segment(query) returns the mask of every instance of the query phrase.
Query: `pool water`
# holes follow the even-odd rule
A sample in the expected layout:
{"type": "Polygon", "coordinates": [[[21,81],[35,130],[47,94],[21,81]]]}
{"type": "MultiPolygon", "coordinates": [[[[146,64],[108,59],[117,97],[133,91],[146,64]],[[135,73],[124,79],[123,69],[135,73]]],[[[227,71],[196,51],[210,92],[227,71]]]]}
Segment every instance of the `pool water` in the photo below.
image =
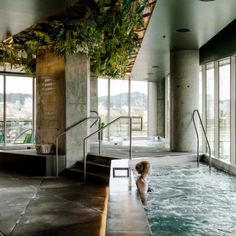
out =
{"type": "Polygon", "coordinates": [[[194,235],[215,235],[220,235],[224,236],[229,235],[236,235],[236,177],[228,175],[213,168],[209,174],[209,167],[203,164],[197,167],[195,163],[176,167],[161,168],[155,172],[154,169],[149,181],[156,191],[149,194],[148,200],[145,209],[153,235],[168,235],[172,236],[179,235],[183,236],[194,235]]]}

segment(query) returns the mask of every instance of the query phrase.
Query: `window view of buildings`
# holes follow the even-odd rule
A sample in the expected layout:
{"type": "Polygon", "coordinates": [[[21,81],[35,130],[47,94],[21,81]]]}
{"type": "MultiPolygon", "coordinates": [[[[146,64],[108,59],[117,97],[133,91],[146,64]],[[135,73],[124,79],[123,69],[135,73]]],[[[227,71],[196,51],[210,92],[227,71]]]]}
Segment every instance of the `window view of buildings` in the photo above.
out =
{"type": "Polygon", "coordinates": [[[33,80],[31,77],[15,76],[10,76],[0,75],[0,105],[1,103],[0,112],[0,118],[1,122],[0,133],[1,143],[7,143],[5,144],[14,143],[24,143],[24,140],[27,134],[32,134],[33,120],[33,80]]]}
{"type": "MultiPolygon", "coordinates": [[[[98,78],[98,110],[104,124],[106,124],[120,116],[126,116],[130,115],[134,117],[132,121],[133,131],[133,137],[147,136],[147,118],[148,114],[147,105],[147,82],[137,81],[131,81],[131,86],[129,84],[129,80],[108,79],[98,78]],[[129,92],[129,85],[131,87],[129,92]]],[[[124,139],[128,137],[128,125],[129,119],[121,119],[120,122],[115,124],[107,130],[104,131],[104,137],[111,139],[116,139],[120,137],[124,139]]]]}
{"type": "Polygon", "coordinates": [[[229,57],[218,62],[216,62],[207,64],[205,73],[206,73],[206,125],[207,133],[212,150],[212,154],[217,156],[221,159],[229,163],[230,163],[230,123],[231,119],[230,102],[230,68],[231,66],[229,57]]]}

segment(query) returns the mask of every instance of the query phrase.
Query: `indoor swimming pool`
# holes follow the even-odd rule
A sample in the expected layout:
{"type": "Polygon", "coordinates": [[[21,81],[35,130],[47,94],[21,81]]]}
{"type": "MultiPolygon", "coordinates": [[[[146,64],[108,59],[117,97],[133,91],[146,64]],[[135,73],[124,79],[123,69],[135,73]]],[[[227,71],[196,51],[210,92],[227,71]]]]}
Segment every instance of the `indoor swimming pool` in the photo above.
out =
{"type": "Polygon", "coordinates": [[[148,201],[145,209],[153,235],[172,235],[170,236],[179,235],[183,236],[194,235],[210,235],[214,236],[221,235],[236,235],[236,177],[228,175],[213,168],[209,174],[209,167],[203,164],[198,167],[195,162],[186,164],[182,166],[162,167],[154,170],[150,178],[150,184],[154,187],[155,191],[149,194],[148,201]]]}

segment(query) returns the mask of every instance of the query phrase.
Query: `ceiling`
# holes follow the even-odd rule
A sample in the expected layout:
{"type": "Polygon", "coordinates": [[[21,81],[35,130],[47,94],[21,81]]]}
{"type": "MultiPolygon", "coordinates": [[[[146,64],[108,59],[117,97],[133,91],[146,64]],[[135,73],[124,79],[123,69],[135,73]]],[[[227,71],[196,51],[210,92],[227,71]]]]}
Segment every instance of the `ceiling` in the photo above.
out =
{"type": "Polygon", "coordinates": [[[164,77],[170,72],[169,63],[170,51],[174,50],[189,49],[198,49],[236,18],[236,0],[217,0],[213,1],[187,0],[157,0],[149,25],[147,29],[132,71],[132,79],[137,80],[142,80],[155,81],[164,77]],[[190,30],[190,32],[183,33],[179,32],[175,31],[181,28],[186,28],[190,30]]]}
{"type": "MultiPolygon", "coordinates": [[[[187,0],[157,0],[154,10],[136,59],[132,71],[132,78],[135,80],[142,80],[155,81],[164,77],[170,72],[169,67],[169,58],[171,50],[186,49],[198,49],[227,25],[236,18],[236,0],[217,0],[213,1],[187,0]],[[181,33],[175,31],[180,28],[187,28],[191,32],[181,33]]],[[[44,20],[63,12],[67,12],[67,9],[73,5],[80,4],[76,6],[80,7],[82,3],[88,3],[88,0],[24,0],[17,1],[7,0],[0,0],[0,42],[11,35],[14,35],[28,28],[38,21],[44,20]]]]}
{"type": "Polygon", "coordinates": [[[35,23],[39,21],[49,17],[62,11],[79,0],[0,0],[0,42],[11,35],[14,35],[31,26],[35,23]]]}

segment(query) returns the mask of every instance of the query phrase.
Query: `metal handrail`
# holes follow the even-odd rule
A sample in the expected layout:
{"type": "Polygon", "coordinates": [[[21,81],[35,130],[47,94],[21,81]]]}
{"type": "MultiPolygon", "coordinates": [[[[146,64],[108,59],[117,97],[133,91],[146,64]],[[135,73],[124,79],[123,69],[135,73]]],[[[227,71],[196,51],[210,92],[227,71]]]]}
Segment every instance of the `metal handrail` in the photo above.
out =
{"type": "Polygon", "coordinates": [[[56,175],[58,178],[58,143],[59,139],[61,136],[66,134],[66,132],[67,132],[73,128],[79,125],[80,125],[86,121],[92,119],[96,119],[96,122],[92,124],[95,124],[97,121],[98,120],[102,119],[98,116],[94,117],[93,116],[89,116],[89,117],[84,118],[75,123],[68,127],[62,132],[56,136],[56,175]]]}
{"type": "Polygon", "coordinates": [[[97,117],[97,119],[90,125],[90,129],[91,128],[96,124],[98,120],[102,120],[101,119],[99,116],[98,112],[94,110],[90,110],[90,113],[95,113],[97,117]]]}
{"type": "MultiPolygon", "coordinates": [[[[141,117],[133,116],[121,116],[113,120],[104,126],[100,128],[96,131],[92,133],[86,137],[84,138],[83,143],[83,149],[84,167],[84,181],[86,181],[86,164],[87,160],[86,151],[86,143],[87,139],[91,137],[97,133],[99,133],[106,128],[110,126],[116,122],[121,119],[129,119],[129,140],[130,138],[129,147],[129,158],[131,161],[132,157],[132,119],[135,118],[139,118],[141,117]]],[[[101,141],[99,137],[99,156],[100,154],[100,149],[101,144],[100,141],[101,141]]],[[[141,121],[142,123],[142,118],[141,121]]],[[[142,125],[141,126],[142,128],[142,125]]]]}
{"type": "MultiPolygon", "coordinates": [[[[15,144],[16,142],[22,135],[25,134],[26,132],[28,132],[28,131],[32,131],[32,135],[33,135],[33,129],[32,128],[29,128],[23,131],[14,140],[13,142],[15,144]]],[[[33,137],[33,136],[32,137],[33,137]]],[[[33,139],[33,138],[32,138],[33,139]]]]}
{"type": "Polygon", "coordinates": [[[201,126],[206,140],[209,151],[209,171],[211,171],[212,161],[211,153],[211,149],[207,136],[202,120],[199,112],[198,109],[195,109],[192,114],[192,118],[195,130],[197,137],[197,162],[199,167],[199,135],[197,129],[196,123],[194,118],[195,114],[197,114],[200,121],[201,126]]]}

